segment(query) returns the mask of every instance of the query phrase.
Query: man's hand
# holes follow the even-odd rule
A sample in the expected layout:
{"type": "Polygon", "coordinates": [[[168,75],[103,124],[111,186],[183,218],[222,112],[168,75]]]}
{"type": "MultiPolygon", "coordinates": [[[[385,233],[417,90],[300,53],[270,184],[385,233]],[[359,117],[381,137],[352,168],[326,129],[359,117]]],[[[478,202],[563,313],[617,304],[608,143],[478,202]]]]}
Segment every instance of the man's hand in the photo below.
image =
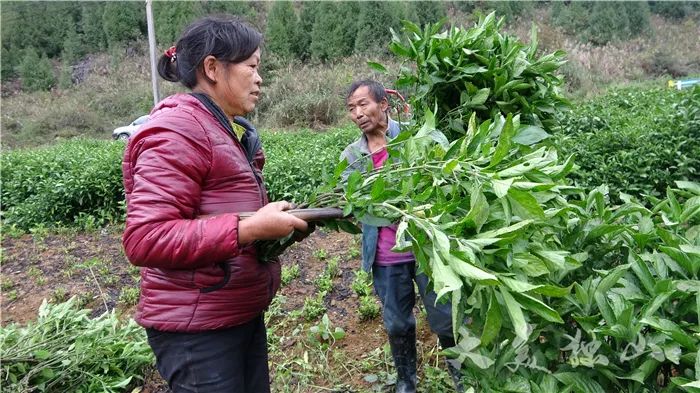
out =
{"type": "Polygon", "coordinates": [[[282,238],[288,235],[294,231],[299,231],[305,234],[308,230],[308,225],[305,221],[285,212],[285,211],[294,208],[290,202],[283,201],[269,203],[259,210],[252,216],[239,222],[239,231],[238,240],[241,245],[247,244],[257,240],[269,240],[282,238]]]}

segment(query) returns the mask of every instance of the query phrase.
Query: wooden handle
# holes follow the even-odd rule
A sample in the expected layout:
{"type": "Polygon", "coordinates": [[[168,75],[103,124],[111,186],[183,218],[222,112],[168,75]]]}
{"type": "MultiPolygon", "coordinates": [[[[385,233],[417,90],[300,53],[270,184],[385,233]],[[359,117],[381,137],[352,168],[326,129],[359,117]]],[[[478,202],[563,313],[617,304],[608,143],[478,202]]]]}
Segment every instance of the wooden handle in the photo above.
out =
{"type": "MultiPolygon", "coordinates": [[[[329,219],[339,219],[344,217],[342,210],[337,208],[308,208],[304,209],[293,209],[284,211],[290,214],[305,221],[310,222],[319,221],[329,219]]],[[[255,212],[239,212],[240,220],[248,218],[255,214],[255,212]]],[[[202,215],[197,218],[207,218],[215,215],[202,215]]]]}

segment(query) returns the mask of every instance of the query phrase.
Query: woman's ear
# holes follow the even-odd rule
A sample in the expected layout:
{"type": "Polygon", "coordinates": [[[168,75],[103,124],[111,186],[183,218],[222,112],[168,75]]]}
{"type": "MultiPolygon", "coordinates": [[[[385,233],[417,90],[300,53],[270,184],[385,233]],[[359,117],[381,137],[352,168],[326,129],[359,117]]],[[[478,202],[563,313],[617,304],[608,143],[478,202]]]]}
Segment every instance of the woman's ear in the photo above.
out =
{"type": "Polygon", "coordinates": [[[213,55],[209,55],[202,61],[202,73],[204,78],[209,82],[213,84],[217,82],[219,78],[221,64],[213,55]]]}

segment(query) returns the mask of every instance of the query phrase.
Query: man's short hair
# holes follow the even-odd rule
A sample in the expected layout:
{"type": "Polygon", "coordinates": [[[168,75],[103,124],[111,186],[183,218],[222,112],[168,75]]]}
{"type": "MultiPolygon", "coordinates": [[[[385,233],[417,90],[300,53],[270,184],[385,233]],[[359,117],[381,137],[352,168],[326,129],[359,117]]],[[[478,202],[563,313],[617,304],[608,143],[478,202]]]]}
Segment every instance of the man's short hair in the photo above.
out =
{"type": "Polygon", "coordinates": [[[346,103],[355,91],[361,87],[368,87],[370,95],[375,102],[379,103],[384,99],[388,100],[386,91],[384,86],[380,82],[373,80],[367,79],[353,82],[349,88],[346,97],[346,103]]]}

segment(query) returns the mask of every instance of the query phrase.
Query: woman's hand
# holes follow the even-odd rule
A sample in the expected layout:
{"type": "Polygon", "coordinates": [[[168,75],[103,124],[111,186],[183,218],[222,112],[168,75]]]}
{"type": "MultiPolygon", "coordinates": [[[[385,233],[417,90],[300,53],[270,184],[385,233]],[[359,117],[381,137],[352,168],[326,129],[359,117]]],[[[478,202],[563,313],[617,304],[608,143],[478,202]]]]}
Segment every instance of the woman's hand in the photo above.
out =
{"type": "Polygon", "coordinates": [[[256,240],[269,240],[281,238],[287,236],[295,230],[305,232],[309,229],[307,222],[283,211],[292,209],[293,205],[285,201],[271,202],[259,210],[252,216],[243,220],[239,221],[239,234],[238,236],[239,244],[244,245],[252,242],[256,240]]]}

